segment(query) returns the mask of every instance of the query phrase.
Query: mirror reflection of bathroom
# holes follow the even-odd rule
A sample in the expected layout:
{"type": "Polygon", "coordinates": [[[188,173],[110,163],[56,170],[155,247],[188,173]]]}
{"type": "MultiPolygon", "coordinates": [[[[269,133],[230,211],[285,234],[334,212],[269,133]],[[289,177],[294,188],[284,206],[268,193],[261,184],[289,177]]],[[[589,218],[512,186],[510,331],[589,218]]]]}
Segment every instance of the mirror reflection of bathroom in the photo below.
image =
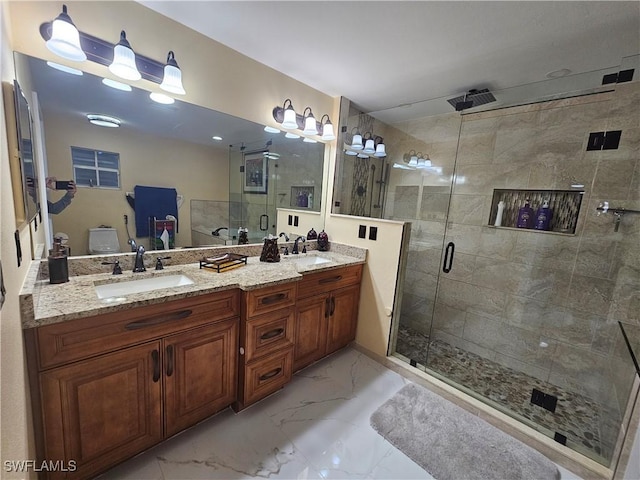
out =
{"type": "MultiPolygon", "coordinates": [[[[237,243],[239,228],[247,229],[249,243],[260,243],[267,234],[275,234],[276,208],[289,208],[320,212],[321,204],[325,144],[286,139],[283,134],[265,133],[264,126],[177,100],[173,105],[161,105],[150,100],[148,92],[135,88],[128,92],[106,87],[98,77],[90,74],[74,75],[49,67],[44,61],[19,53],[14,53],[17,76],[31,77],[31,88],[37,92],[43,118],[47,175],[61,181],[75,180],[78,190],[69,205],[60,213],[50,215],[51,225],[46,225],[51,237],[59,233],[67,237],[72,255],[83,255],[101,250],[108,231],[111,252],[131,252],[131,240],[149,250],[157,249],[164,229],[155,233],[135,211],[150,198],[163,201],[175,194],[177,208],[155,218],[166,222],[166,214],[176,217],[175,231],[168,231],[171,245],[176,248],[237,243]],[[90,124],[85,113],[102,110],[121,121],[119,128],[107,128],[90,124]],[[314,190],[311,204],[300,206],[291,200],[292,188],[299,186],[314,190]],[[246,167],[255,167],[253,179],[243,173],[246,167]],[[137,187],[154,187],[155,191],[145,191],[141,194],[137,187]]],[[[48,190],[49,201],[58,201],[65,192],[48,190]]]]}

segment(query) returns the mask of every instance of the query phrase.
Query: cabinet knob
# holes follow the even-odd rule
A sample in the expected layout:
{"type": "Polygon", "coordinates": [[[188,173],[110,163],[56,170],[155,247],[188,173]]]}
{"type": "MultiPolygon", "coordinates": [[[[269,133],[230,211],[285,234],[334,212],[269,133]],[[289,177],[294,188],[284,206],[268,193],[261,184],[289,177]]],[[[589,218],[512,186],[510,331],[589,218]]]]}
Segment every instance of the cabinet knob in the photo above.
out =
{"type": "Polygon", "coordinates": [[[244,347],[240,347],[239,351],[240,353],[240,355],[244,355],[245,354],[245,350],[244,347]]]}

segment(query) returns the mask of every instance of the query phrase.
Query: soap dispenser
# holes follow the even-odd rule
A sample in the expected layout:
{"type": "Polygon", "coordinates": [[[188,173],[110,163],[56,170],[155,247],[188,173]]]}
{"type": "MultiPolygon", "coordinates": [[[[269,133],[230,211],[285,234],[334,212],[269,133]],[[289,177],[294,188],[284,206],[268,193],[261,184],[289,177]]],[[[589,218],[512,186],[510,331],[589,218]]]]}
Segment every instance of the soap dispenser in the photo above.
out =
{"type": "Polygon", "coordinates": [[[543,204],[538,210],[536,215],[536,219],[535,223],[534,228],[538,230],[549,230],[551,222],[552,216],[552,210],[549,206],[549,199],[544,200],[543,204]]]}
{"type": "Polygon", "coordinates": [[[525,201],[525,205],[519,209],[517,220],[517,228],[533,228],[534,224],[534,214],[533,210],[530,206],[530,200],[527,198],[525,201]]]}
{"type": "Polygon", "coordinates": [[[60,237],[54,237],[53,248],[49,250],[48,263],[49,276],[51,284],[57,284],[64,283],[69,281],[67,254],[67,248],[62,245],[60,237]]]}

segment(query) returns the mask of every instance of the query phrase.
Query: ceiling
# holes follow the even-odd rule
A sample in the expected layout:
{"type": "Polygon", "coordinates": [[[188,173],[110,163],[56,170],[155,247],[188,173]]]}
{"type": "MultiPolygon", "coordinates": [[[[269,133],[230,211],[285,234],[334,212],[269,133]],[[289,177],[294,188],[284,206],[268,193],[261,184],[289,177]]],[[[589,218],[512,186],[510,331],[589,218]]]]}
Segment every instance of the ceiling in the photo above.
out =
{"type": "Polygon", "coordinates": [[[445,99],[458,96],[473,88],[488,88],[493,92],[516,92],[516,102],[526,100],[526,91],[534,91],[537,99],[554,94],[554,89],[581,89],[600,85],[602,74],[586,75],[597,70],[618,71],[623,58],[640,54],[640,2],[606,1],[446,1],[152,1],[142,0],[142,4],[330,96],[344,96],[382,120],[390,122],[453,110],[445,99]],[[547,74],[567,68],[570,75],[556,80],[548,80],[547,74]],[[542,84],[552,86],[550,91],[538,87],[542,84]],[[586,86],[577,82],[582,78],[588,78],[586,86]]]}

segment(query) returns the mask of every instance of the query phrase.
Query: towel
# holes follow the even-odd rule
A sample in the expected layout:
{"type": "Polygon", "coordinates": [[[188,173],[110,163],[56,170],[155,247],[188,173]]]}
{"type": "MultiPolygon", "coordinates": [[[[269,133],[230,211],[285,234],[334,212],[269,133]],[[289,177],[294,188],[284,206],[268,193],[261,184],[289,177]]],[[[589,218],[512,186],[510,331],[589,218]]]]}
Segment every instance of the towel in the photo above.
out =
{"type": "MultiPolygon", "coordinates": [[[[173,188],[152,187],[136,185],[134,188],[135,202],[136,237],[148,237],[150,234],[149,228],[150,218],[165,219],[168,214],[178,218],[177,205],[177,191],[173,188]]],[[[177,222],[176,224],[176,233],[177,231],[177,222]]]]}

